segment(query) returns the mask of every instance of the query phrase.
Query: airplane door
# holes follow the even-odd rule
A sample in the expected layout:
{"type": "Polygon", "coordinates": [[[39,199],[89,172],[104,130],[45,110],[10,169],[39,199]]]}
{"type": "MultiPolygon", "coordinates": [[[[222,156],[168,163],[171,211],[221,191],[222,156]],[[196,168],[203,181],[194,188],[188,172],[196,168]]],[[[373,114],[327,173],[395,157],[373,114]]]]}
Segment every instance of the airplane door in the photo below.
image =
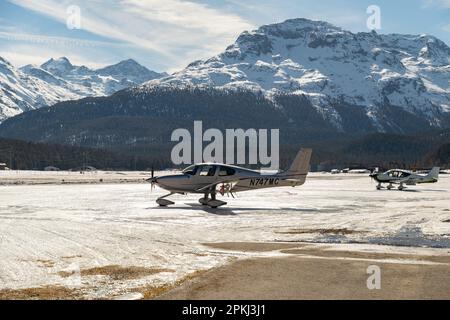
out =
{"type": "Polygon", "coordinates": [[[213,165],[202,165],[197,172],[197,178],[200,185],[206,186],[211,184],[215,182],[216,181],[217,167],[219,166],[213,165]]]}

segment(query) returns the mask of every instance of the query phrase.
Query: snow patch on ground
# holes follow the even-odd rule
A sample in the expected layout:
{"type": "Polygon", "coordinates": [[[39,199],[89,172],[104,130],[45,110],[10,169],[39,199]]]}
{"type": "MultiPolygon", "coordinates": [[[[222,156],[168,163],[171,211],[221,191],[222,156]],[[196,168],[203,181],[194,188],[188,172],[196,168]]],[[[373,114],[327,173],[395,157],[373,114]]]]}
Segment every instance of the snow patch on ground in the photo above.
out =
{"type": "Polygon", "coordinates": [[[158,208],[154,200],[167,192],[158,188],[151,193],[149,184],[97,184],[0,186],[0,288],[24,288],[52,284],[68,286],[94,287],[91,297],[102,297],[106,293],[120,295],[127,289],[151,284],[159,285],[173,282],[196,270],[205,270],[225,263],[243,255],[209,248],[202,244],[212,242],[305,242],[335,244],[346,244],[351,248],[359,244],[369,250],[388,252],[394,246],[403,246],[407,252],[448,254],[450,245],[450,212],[448,204],[450,189],[450,178],[444,175],[437,184],[412,187],[406,191],[377,191],[366,175],[339,175],[311,174],[303,187],[271,189],[238,194],[237,199],[225,198],[229,206],[219,209],[206,209],[198,204],[199,195],[177,196],[170,197],[177,203],[169,208],[158,208]],[[87,268],[110,265],[133,266],[165,269],[169,271],[130,280],[109,282],[102,276],[75,276],[87,268]],[[73,270],[75,277],[63,277],[61,271],[73,270]]]}

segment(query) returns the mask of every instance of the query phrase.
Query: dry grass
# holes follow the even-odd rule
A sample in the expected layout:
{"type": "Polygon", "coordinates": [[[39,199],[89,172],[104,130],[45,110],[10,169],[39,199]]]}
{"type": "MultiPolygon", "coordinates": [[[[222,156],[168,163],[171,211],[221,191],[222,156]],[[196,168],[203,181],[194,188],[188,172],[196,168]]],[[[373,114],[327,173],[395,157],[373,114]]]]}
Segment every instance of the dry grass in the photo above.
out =
{"type": "Polygon", "coordinates": [[[65,300],[82,299],[83,296],[79,290],[66,288],[61,286],[52,286],[47,286],[39,287],[35,288],[15,289],[6,289],[0,290],[0,300],[65,300]]]}
{"type": "Polygon", "coordinates": [[[159,286],[148,286],[137,288],[129,291],[134,292],[139,292],[143,294],[143,299],[148,300],[153,299],[160,296],[165,293],[180,286],[185,283],[194,279],[198,277],[206,272],[206,270],[200,270],[189,274],[181,279],[175,282],[170,284],[166,284],[159,286]]]}
{"type": "Polygon", "coordinates": [[[344,228],[340,229],[291,229],[287,231],[281,232],[276,232],[279,234],[312,234],[316,233],[323,234],[342,235],[346,235],[364,233],[363,231],[359,231],[351,230],[344,228]]]}
{"type": "MultiPolygon", "coordinates": [[[[163,272],[173,272],[175,271],[170,269],[156,268],[151,268],[132,266],[125,266],[111,265],[107,266],[97,267],[81,270],[81,276],[94,276],[98,275],[109,276],[113,280],[125,280],[141,278],[147,276],[163,272]]],[[[58,273],[64,277],[70,276],[72,273],[63,272],[58,273]]]]}
{"type": "Polygon", "coordinates": [[[39,259],[35,261],[39,262],[38,263],[45,267],[50,268],[54,267],[55,263],[54,261],[48,260],[39,259]]]}
{"type": "MultiPolygon", "coordinates": [[[[85,298],[80,289],[72,289],[61,286],[53,286],[49,285],[35,288],[15,289],[6,289],[0,290],[0,300],[73,300],[85,298]]],[[[87,269],[81,271],[81,276],[91,276],[100,275],[107,276],[114,280],[125,280],[134,279],[162,272],[175,272],[170,269],[137,267],[133,266],[123,267],[115,265],[110,266],[98,267],[87,269]]],[[[196,271],[173,283],[159,286],[149,286],[141,287],[129,290],[129,292],[139,292],[143,294],[143,299],[153,299],[201,275],[207,271],[196,271]]],[[[73,275],[73,272],[67,271],[60,271],[58,274],[62,277],[68,277],[73,275]]]]}
{"type": "Polygon", "coordinates": [[[215,249],[234,251],[251,252],[264,252],[277,251],[283,249],[289,249],[301,247],[303,246],[303,244],[281,243],[254,242],[223,242],[221,243],[202,243],[202,245],[215,249]]]}
{"type": "Polygon", "coordinates": [[[74,255],[70,256],[63,256],[60,258],[65,259],[71,259],[80,258],[83,256],[81,255],[74,255]]]}
{"type": "Polygon", "coordinates": [[[75,271],[61,271],[57,273],[59,274],[58,275],[64,278],[67,278],[75,274],[75,271]]]}

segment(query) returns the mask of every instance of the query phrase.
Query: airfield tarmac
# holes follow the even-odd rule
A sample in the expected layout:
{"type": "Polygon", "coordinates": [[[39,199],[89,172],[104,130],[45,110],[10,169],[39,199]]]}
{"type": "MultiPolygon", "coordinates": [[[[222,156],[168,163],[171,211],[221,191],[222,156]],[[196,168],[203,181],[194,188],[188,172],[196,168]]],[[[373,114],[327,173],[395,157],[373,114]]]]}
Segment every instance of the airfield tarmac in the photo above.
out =
{"type": "Polygon", "coordinates": [[[363,298],[450,298],[450,176],[443,175],[439,183],[414,187],[404,191],[376,191],[375,186],[366,175],[351,175],[310,174],[304,187],[271,189],[241,193],[224,208],[206,209],[197,203],[198,195],[174,196],[175,205],[168,208],[159,208],[153,200],[167,192],[157,188],[150,194],[150,184],[140,183],[148,173],[130,173],[134,178],[126,180],[127,173],[121,173],[122,181],[109,181],[104,179],[107,173],[90,173],[91,183],[78,182],[76,174],[71,173],[72,183],[60,181],[61,172],[37,173],[0,172],[0,181],[10,181],[0,186],[0,299],[15,298],[33,298],[56,299],[64,298],[113,299],[161,298],[165,299],[196,298],[226,299],[231,298],[277,299],[340,298],[348,299],[363,298]],[[367,269],[371,264],[380,266],[382,273],[382,290],[370,291],[366,287],[367,269]],[[31,175],[33,182],[28,184],[22,177],[31,175]]]}

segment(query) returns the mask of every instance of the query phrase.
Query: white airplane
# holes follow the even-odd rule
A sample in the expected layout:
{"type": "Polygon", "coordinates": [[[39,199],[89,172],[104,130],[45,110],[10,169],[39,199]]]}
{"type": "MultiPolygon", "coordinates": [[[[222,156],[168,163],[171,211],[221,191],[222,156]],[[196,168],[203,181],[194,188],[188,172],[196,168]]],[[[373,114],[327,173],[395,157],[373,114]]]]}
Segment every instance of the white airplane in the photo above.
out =
{"type": "Polygon", "coordinates": [[[239,192],[267,188],[291,186],[292,187],[300,186],[304,184],[308,173],[312,151],[311,149],[301,149],[297,155],[289,170],[273,175],[265,175],[257,171],[244,168],[225,164],[207,163],[193,165],[183,170],[181,174],[170,175],[158,177],[153,177],[153,171],[151,178],[147,180],[151,183],[169,191],[170,193],[159,198],[155,201],[161,206],[167,206],[175,203],[165,198],[175,194],[180,194],[195,193],[205,195],[198,201],[203,205],[216,208],[224,205],[228,203],[216,199],[218,193],[222,195],[231,195],[234,199],[234,193],[239,192]]]}
{"type": "Polygon", "coordinates": [[[402,190],[406,189],[405,185],[411,186],[412,185],[427,183],[434,183],[438,182],[440,167],[434,167],[429,173],[429,174],[424,176],[413,173],[409,171],[397,169],[392,170],[382,173],[373,173],[369,176],[378,182],[377,190],[381,190],[383,188],[382,183],[388,183],[387,189],[390,190],[394,188],[393,184],[399,184],[398,190],[402,191],[402,190]]]}

